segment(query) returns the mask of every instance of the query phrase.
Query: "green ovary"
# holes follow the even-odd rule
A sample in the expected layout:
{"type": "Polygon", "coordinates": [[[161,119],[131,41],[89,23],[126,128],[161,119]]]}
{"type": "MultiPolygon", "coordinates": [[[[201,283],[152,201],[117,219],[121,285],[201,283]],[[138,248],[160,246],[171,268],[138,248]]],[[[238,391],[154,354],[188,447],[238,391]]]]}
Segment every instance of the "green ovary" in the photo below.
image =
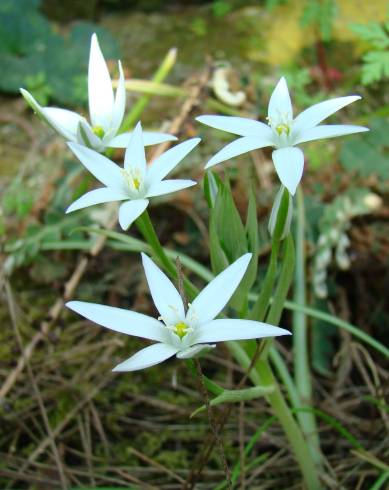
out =
{"type": "Polygon", "coordinates": [[[178,336],[181,339],[186,335],[189,328],[185,323],[181,322],[180,322],[176,324],[174,328],[174,331],[178,336]]]}
{"type": "Polygon", "coordinates": [[[105,133],[104,129],[100,126],[94,126],[92,129],[93,133],[100,138],[103,138],[105,134],[105,133]]]}

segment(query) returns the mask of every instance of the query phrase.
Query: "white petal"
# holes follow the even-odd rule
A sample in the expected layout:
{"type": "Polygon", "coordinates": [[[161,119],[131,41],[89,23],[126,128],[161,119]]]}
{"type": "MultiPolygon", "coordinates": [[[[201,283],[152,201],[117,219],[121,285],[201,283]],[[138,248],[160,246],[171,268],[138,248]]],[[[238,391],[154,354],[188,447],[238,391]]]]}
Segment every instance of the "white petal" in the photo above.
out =
{"type": "Polygon", "coordinates": [[[293,196],[302,177],[304,165],[304,154],[299,148],[291,147],[287,147],[273,151],[272,156],[276,171],[282,184],[286,187],[293,196]]]}
{"type": "Polygon", "coordinates": [[[120,128],[123,118],[125,109],[126,99],[125,81],[122,66],[120,61],[118,62],[119,72],[119,77],[114,104],[111,124],[111,128],[115,135],[120,128]]]}
{"type": "Polygon", "coordinates": [[[75,143],[68,143],[68,146],[86,168],[101,182],[108,187],[115,188],[119,190],[123,190],[124,182],[120,168],[113,162],[104,156],[82,145],[75,143]]]}
{"type": "Polygon", "coordinates": [[[135,200],[131,200],[124,203],[120,205],[119,212],[119,224],[123,230],[127,230],[130,226],[143,212],[147,207],[150,202],[146,199],[137,199],[135,200]]]}
{"type": "Polygon", "coordinates": [[[205,167],[205,170],[217,164],[239,155],[256,149],[268,146],[272,146],[273,144],[272,140],[267,138],[263,139],[255,136],[246,136],[238,139],[232,142],[223,148],[212,157],[208,162],[205,167]]]}
{"type": "Polygon", "coordinates": [[[162,341],[166,340],[166,329],[157,319],[139,313],[124,309],[86,302],[76,301],[71,301],[65,304],[67,307],[99,325],[120,333],[126,334],[151,340],[162,341]]]}
{"type": "Polygon", "coordinates": [[[198,355],[206,352],[211,350],[217,346],[214,344],[198,344],[184,350],[177,353],[176,357],[180,359],[186,359],[198,356],[198,355]]]}
{"type": "Polygon", "coordinates": [[[293,127],[293,131],[298,136],[301,131],[312,128],[331,115],[344,107],[361,98],[360,96],[349,96],[345,97],[335,98],[313,105],[298,115],[294,121],[293,127]]]}
{"type": "Polygon", "coordinates": [[[132,133],[128,146],[125,153],[124,168],[129,170],[129,168],[133,169],[137,168],[141,172],[142,178],[145,174],[146,170],[146,160],[142,134],[142,127],[140,122],[138,122],[132,133]]]}
{"type": "MultiPolygon", "coordinates": [[[[174,136],[169,134],[153,132],[143,131],[142,133],[144,146],[148,146],[161,143],[168,141],[174,141],[178,139],[174,136]]],[[[132,132],[126,132],[116,136],[109,141],[109,146],[116,148],[127,148],[131,137],[132,132]]]]}
{"type": "Polygon", "coordinates": [[[27,90],[21,88],[20,91],[23,97],[36,114],[42,118],[52,129],[60,134],[69,141],[75,141],[77,137],[77,128],[80,121],[85,119],[76,113],[71,111],[54,107],[52,108],[47,107],[43,108],[27,90]]]}
{"type": "Polygon", "coordinates": [[[119,190],[108,188],[102,188],[93,190],[83,195],[75,201],[67,208],[66,213],[68,213],[97,204],[116,201],[125,200],[129,198],[127,194],[119,190]]]}
{"type": "Polygon", "coordinates": [[[324,138],[330,138],[342,136],[362,132],[369,131],[369,128],[353,125],[319,125],[321,126],[316,126],[301,132],[299,136],[294,143],[297,144],[305,142],[310,141],[316,140],[324,138]]]}
{"type": "Polygon", "coordinates": [[[103,142],[98,136],[93,133],[92,129],[89,124],[85,121],[81,121],[78,126],[77,133],[77,139],[78,143],[89,148],[99,152],[103,152],[105,148],[105,144],[103,142]]]}
{"type": "Polygon", "coordinates": [[[72,111],[67,110],[53,107],[42,108],[42,114],[51,127],[63,136],[69,141],[76,141],[77,130],[79,123],[86,122],[86,120],[78,114],[72,111]]]}
{"type": "Polygon", "coordinates": [[[101,126],[106,132],[111,125],[114,103],[114,97],[111,79],[108,68],[101,51],[96,34],[92,34],[89,62],[88,79],[89,110],[91,121],[93,126],[101,126]]]}
{"type": "Polygon", "coordinates": [[[190,151],[201,141],[200,138],[193,138],[177,145],[170,149],[154,160],[147,170],[147,180],[149,184],[160,181],[179,164],[179,162],[185,158],[190,151]]]}
{"type": "Polygon", "coordinates": [[[185,312],[183,303],[180,294],[170,280],[154,263],[148,256],[142,253],[142,260],[147,280],[154,303],[165,323],[169,325],[174,325],[185,318],[185,312]]]}
{"type": "Polygon", "coordinates": [[[232,116],[221,116],[205,115],[194,118],[199,122],[211,127],[242,136],[258,136],[262,138],[271,138],[272,131],[269,126],[261,122],[252,119],[232,116]]]}
{"type": "Polygon", "coordinates": [[[196,331],[196,342],[214,342],[251,339],[267,337],[273,337],[283,335],[290,335],[290,331],[264,323],[249,320],[229,319],[217,319],[200,326],[196,331]]]}
{"type": "Polygon", "coordinates": [[[191,180],[177,179],[172,180],[167,180],[155,183],[150,186],[146,194],[146,198],[153,197],[163,195],[178,191],[192,186],[197,184],[197,182],[191,180]]]}
{"type": "Polygon", "coordinates": [[[159,343],[147,347],[139,351],[127,360],[116,366],[113,370],[115,372],[123,372],[134,371],[147,368],[163,362],[177,353],[178,349],[168,344],[159,343]]]}
{"type": "Polygon", "coordinates": [[[223,271],[210,282],[199,294],[194,300],[188,310],[187,315],[187,319],[194,315],[196,319],[196,323],[201,324],[208,322],[216,317],[228,302],[238,286],[246,271],[252,256],[250,252],[241,257],[223,271]]]}
{"type": "Polygon", "coordinates": [[[292,105],[286,81],[284,77],[282,77],[277,84],[273,91],[269,101],[268,112],[268,116],[270,120],[272,119],[276,120],[283,116],[291,119],[293,116],[293,112],[292,105]]]}

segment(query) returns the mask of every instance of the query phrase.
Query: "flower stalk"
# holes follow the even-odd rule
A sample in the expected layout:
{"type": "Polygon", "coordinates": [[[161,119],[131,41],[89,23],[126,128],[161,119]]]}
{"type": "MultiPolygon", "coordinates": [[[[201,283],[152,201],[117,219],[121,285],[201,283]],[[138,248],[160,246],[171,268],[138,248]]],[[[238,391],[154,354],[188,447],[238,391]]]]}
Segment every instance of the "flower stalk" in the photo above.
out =
{"type": "MultiPolygon", "coordinates": [[[[308,344],[307,319],[305,313],[301,311],[295,311],[293,315],[293,355],[295,376],[295,380],[299,397],[299,402],[296,408],[302,408],[306,410],[296,412],[299,422],[307,441],[312,457],[317,465],[321,464],[322,460],[315,416],[314,413],[307,410],[312,406],[312,385],[309,361],[308,344]]],[[[295,303],[301,306],[305,306],[306,302],[306,289],[305,264],[306,260],[305,249],[305,212],[303,191],[298,188],[297,195],[297,216],[295,232],[296,242],[296,265],[295,278],[294,299],[295,303]]]]}

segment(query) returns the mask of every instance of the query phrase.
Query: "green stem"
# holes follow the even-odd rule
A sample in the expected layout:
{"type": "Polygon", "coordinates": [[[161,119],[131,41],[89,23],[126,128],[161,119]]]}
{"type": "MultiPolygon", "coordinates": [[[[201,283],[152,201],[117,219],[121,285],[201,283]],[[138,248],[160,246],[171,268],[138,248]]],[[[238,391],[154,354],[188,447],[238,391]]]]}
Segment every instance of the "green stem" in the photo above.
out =
{"type": "Polygon", "coordinates": [[[287,405],[277,382],[267,361],[259,361],[257,368],[263,385],[273,385],[275,389],[267,398],[285,433],[304,478],[308,490],[317,490],[321,488],[315,464],[312,458],[307,444],[296,421],[287,405]]]}
{"type": "MultiPolygon", "coordinates": [[[[122,124],[120,129],[120,133],[125,132],[132,128],[139,118],[153,95],[144,95],[138,99],[125,119],[122,124]]],[[[176,48],[170,49],[152,78],[152,82],[161,83],[167,76],[171,70],[175,63],[176,59],[176,48]]]]}
{"type": "MultiPolygon", "coordinates": [[[[322,488],[317,474],[316,468],[303,435],[284,398],[277,381],[274,376],[269,364],[267,360],[260,360],[250,371],[249,376],[252,382],[257,385],[274,387],[274,391],[266,397],[266,398],[282,427],[290,445],[292,451],[298,463],[306,485],[307,490],[318,490],[322,488]]],[[[248,369],[251,363],[250,358],[242,346],[237,341],[231,341],[227,343],[229,348],[239,363],[244,369],[248,369]]]]}
{"type": "MultiPolygon", "coordinates": [[[[295,374],[295,380],[299,397],[299,403],[297,408],[310,408],[312,404],[312,387],[308,349],[307,318],[304,312],[300,311],[296,311],[293,315],[293,355],[295,374]]],[[[300,187],[297,193],[297,220],[295,233],[296,237],[296,267],[295,278],[294,299],[295,303],[304,306],[306,303],[306,288],[305,265],[306,260],[305,251],[305,220],[304,197],[300,187]]],[[[315,415],[312,411],[302,411],[297,413],[297,415],[300,425],[305,436],[312,456],[317,465],[321,464],[322,459],[315,415]]]]}
{"type": "MultiPolygon", "coordinates": [[[[139,98],[125,118],[119,130],[119,134],[129,131],[137,122],[140,118],[146,107],[154,94],[147,94],[149,95],[144,95],[139,98]]],[[[151,80],[158,83],[163,82],[175,64],[176,58],[176,48],[170,49],[155,73],[154,74],[151,80]]],[[[105,154],[108,158],[112,157],[115,148],[106,148],[105,154]]]]}
{"type": "Polygon", "coordinates": [[[265,278],[262,285],[261,291],[253,307],[249,314],[249,318],[253,320],[262,321],[264,320],[273,290],[277,272],[277,261],[281,243],[281,236],[287,219],[289,202],[288,190],[284,189],[278,213],[276,220],[276,224],[273,232],[272,241],[271,254],[268,268],[267,269],[265,278]]]}
{"type": "MultiPolygon", "coordinates": [[[[145,210],[139,218],[135,222],[140,232],[151,247],[154,255],[158,260],[160,264],[173,279],[177,280],[177,270],[173,263],[166,254],[164,249],[161,244],[154,228],[147,210],[145,210]]],[[[197,289],[187,278],[183,279],[185,291],[188,295],[190,300],[197,295],[197,289]]]]}

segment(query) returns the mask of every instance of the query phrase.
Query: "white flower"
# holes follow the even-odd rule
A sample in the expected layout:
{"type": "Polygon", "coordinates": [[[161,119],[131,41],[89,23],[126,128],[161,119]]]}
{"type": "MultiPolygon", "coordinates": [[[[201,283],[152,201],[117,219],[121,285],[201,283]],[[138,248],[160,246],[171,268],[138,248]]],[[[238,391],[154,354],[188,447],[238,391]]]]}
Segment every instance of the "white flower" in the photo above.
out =
{"type": "Polygon", "coordinates": [[[281,78],[271,95],[268,108],[268,125],[255,120],[239,117],[206,115],[195,118],[200,122],[217,129],[224,130],[242,137],[227,145],[210,159],[205,169],[236,156],[252,150],[269,146],[276,148],[272,153],[272,157],[276,171],[282,183],[293,196],[302,177],[304,162],[304,153],[294,145],[310,141],[325,138],[335,137],[369,130],[365,127],[350,125],[319,125],[320,122],[347,105],[361,98],[360,96],[350,96],[331,99],[314,105],[302,112],[294,120],[292,106],[287,85],[285,78],[281,78]]]}
{"type": "Polygon", "coordinates": [[[68,143],[69,147],[87,169],[102,183],[106,186],[86,193],[69,206],[67,213],[97,204],[115,201],[126,201],[119,207],[119,223],[124,230],[128,229],[132,222],[141,215],[149,203],[149,198],[170,193],[195,185],[196,181],[179,179],[169,180],[162,180],[168,173],[172,171],[185,156],[200,142],[200,138],[193,138],[177,145],[167,151],[153,161],[152,165],[147,166],[143,141],[141,123],[139,122],[131,135],[128,147],[125,152],[124,165],[123,169],[106,157],[82,145],[75,143],[68,143]]]}
{"type": "Polygon", "coordinates": [[[290,334],[287,330],[256,321],[233,319],[214,319],[229,301],[244,275],[252,255],[248,253],[241,257],[210,282],[189,305],[186,313],[181,296],[170,280],[146,255],[142,254],[143,265],[153,301],[160,314],[158,320],[154,318],[128,310],[91,303],[75,301],[68,302],[66,306],[90,320],[111,330],[156,341],[156,343],[141,350],[127,360],[115,367],[113,371],[134,371],[155,365],[175,355],[180,359],[193,357],[202,351],[214,347],[213,342],[269,337],[290,334]]]}
{"type": "MultiPolygon", "coordinates": [[[[82,116],[72,111],[53,107],[42,107],[29,92],[22,88],[20,90],[26,101],[39,116],[53,129],[61,135],[68,141],[80,143],[99,152],[103,152],[108,147],[123,148],[127,147],[131,133],[129,132],[117,134],[123,121],[126,99],[124,75],[120,61],[118,62],[119,70],[119,79],[115,97],[109,72],[98,42],[96,34],[92,34],[91,42],[88,75],[89,111],[91,124],[82,116]]],[[[174,136],[162,133],[144,132],[144,142],[146,146],[176,139],[174,136]]]]}

